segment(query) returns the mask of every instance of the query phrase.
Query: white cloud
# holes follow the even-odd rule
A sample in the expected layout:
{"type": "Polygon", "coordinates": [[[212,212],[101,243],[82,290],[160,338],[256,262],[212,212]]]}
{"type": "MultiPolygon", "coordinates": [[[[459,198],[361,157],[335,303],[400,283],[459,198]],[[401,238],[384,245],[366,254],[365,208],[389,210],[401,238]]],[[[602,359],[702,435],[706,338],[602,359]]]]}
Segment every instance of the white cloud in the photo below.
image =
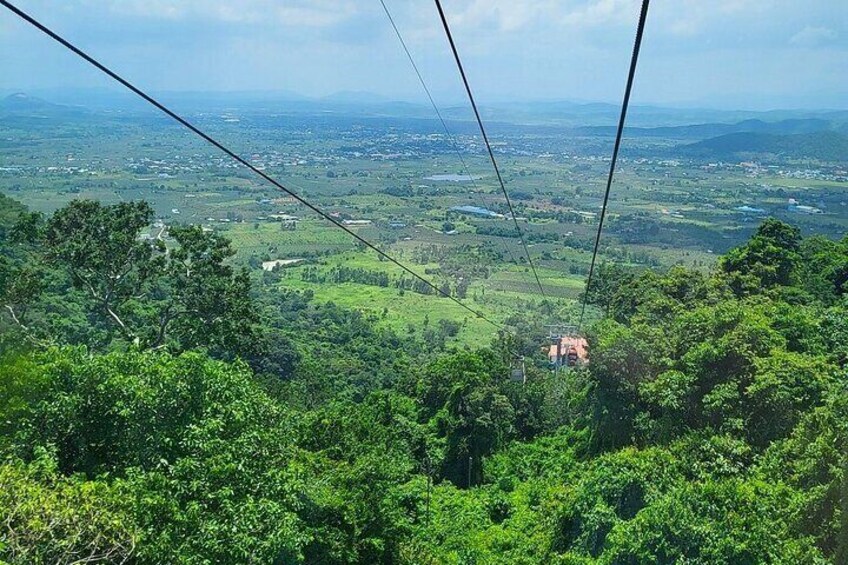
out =
{"type": "MultiPolygon", "coordinates": [[[[109,0],[107,9],[114,14],[152,19],[179,20],[195,19],[247,24],[270,23],[277,23],[288,26],[323,27],[334,25],[344,21],[357,13],[360,7],[354,0],[289,0],[283,1],[261,0],[109,0]]],[[[82,0],[82,4],[91,8],[103,8],[103,0],[82,0]]]]}
{"type": "Polygon", "coordinates": [[[638,0],[595,0],[587,3],[580,3],[560,17],[560,21],[566,25],[578,27],[587,26],[593,27],[614,24],[633,23],[633,14],[637,13],[638,0]]]}
{"type": "MultiPolygon", "coordinates": [[[[20,7],[96,55],[108,55],[109,61],[140,82],[161,89],[292,89],[319,96],[336,90],[370,90],[392,96],[418,95],[419,88],[377,0],[16,0],[20,7]],[[150,60],[168,59],[167,69],[148,64],[150,60]]],[[[785,81],[786,75],[798,76],[825,93],[843,92],[848,67],[848,12],[840,0],[652,0],[640,65],[638,96],[645,100],[711,99],[726,92],[763,90],[777,96],[796,92],[799,81],[785,81]]],[[[483,100],[515,98],[571,98],[617,100],[629,57],[641,0],[442,0],[475,88],[483,100]]],[[[83,84],[89,75],[50,61],[62,61],[57,48],[27,26],[0,9],[0,54],[0,88],[22,89],[25,85],[83,84]]],[[[462,89],[432,0],[385,0],[432,89],[447,98],[462,100],[462,89]]]]}
{"type": "Polygon", "coordinates": [[[466,0],[461,2],[451,2],[445,6],[450,21],[458,27],[491,29],[493,27],[501,31],[515,31],[549,26],[573,28],[577,27],[593,28],[611,24],[629,22],[640,0],[466,0]]]}
{"type": "Polygon", "coordinates": [[[802,47],[813,47],[828,43],[837,39],[838,35],[836,31],[826,27],[807,26],[792,36],[789,41],[792,45],[802,47]]]}
{"type": "Polygon", "coordinates": [[[762,19],[764,14],[773,9],[772,2],[768,0],[712,0],[708,2],[701,0],[656,0],[651,6],[649,18],[652,29],[678,37],[690,37],[709,32],[717,27],[728,28],[743,26],[748,22],[762,19]]]}
{"type": "Polygon", "coordinates": [[[544,11],[550,3],[542,0],[535,2],[531,0],[472,0],[468,2],[445,3],[444,7],[449,21],[452,25],[465,28],[494,28],[504,31],[512,31],[525,27],[536,20],[539,13],[544,11]]]}

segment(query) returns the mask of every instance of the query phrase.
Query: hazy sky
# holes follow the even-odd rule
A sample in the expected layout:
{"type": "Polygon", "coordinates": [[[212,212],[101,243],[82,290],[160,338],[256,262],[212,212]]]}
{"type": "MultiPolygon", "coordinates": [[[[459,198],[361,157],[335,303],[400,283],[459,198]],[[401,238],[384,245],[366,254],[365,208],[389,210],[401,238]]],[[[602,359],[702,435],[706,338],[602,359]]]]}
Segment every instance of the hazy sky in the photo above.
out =
{"type": "MultiPolygon", "coordinates": [[[[289,90],[318,97],[339,91],[368,91],[393,99],[421,99],[420,88],[377,0],[18,0],[16,4],[144,87],[154,90],[289,90]]],[[[653,0],[633,102],[747,108],[804,107],[848,108],[848,0],[653,0]]],[[[471,81],[481,103],[512,100],[551,99],[619,101],[635,30],[638,0],[443,0],[471,81]]],[[[40,88],[104,86],[108,81],[0,7],[0,90],[31,90],[40,88]]],[[[443,104],[458,101],[462,92],[432,0],[386,0],[434,92],[443,104]]]]}

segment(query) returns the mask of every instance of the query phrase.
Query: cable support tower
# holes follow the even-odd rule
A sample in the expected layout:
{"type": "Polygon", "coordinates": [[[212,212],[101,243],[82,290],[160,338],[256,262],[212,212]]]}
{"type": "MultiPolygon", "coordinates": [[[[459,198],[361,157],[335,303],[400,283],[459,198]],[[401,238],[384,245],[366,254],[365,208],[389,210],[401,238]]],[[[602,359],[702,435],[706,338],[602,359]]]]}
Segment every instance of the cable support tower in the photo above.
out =
{"type": "Polygon", "coordinates": [[[440,0],[435,0],[442,24],[463,83],[477,122],[500,186],[526,256],[543,299],[547,298],[518,221],[501,173],[474,97],[446,17],[440,0]]]}
{"type": "Polygon", "coordinates": [[[503,325],[496,322],[446,292],[370,242],[334,218],[324,211],[261,170],[223,144],[212,137],[123,77],[33,17],[6,0],[0,0],[1,5],[114,80],[122,85],[190,131],[230,157],[275,187],[284,192],[309,209],[378,254],[382,257],[425,284],[439,295],[449,299],[478,318],[499,329],[505,329],[503,325]]]}
{"type": "Polygon", "coordinates": [[[598,251],[607,209],[623,134],[640,51],[650,0],[643,0],[641,7],[626,85],[617,131],[606,184],[604,197],[594,244],[593,252],[582,305],[578,328],[578,332],[582,328],[584,320],[587,302],[594,273],[598,251]]]}

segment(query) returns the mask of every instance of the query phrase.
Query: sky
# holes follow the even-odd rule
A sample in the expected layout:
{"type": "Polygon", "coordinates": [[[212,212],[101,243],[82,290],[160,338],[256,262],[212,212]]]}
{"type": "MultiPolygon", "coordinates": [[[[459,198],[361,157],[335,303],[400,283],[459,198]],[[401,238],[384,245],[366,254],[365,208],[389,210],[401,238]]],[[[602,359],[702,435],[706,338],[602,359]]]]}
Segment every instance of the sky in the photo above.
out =
{"type": "MultiPolygon", "coordinates": [[[[13,0],[15,4],[142,87],[154,91],[291,91],[316,98],[347,91],[368,92],[392,100],[423,101],[421,89],[378,0],[13,0]]],[[[799,108],[848,108],[848,3],[844,0],[652,0],[633,97],[634,104],[750,109],[799,108]]],[[[442,0],[476,97],[481,104],[537,100],[620,102],[639,10],[639,0],[442,0]]],[[[0,6],[0,92],[64,88],[111,87],[109,80],[0,6]]],[[[463,91],[432,0],[385,0],[439,103],[450,104],[462,99],[463,91]]]]}

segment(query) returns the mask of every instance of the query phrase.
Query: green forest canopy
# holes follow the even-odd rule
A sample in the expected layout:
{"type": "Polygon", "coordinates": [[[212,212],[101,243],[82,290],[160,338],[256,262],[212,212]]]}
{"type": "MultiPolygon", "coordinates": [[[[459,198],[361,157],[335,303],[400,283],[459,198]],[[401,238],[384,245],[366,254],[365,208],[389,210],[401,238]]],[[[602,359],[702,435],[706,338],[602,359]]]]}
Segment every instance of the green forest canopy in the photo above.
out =
{"type": "Polygon", "coordinates": [[[73,202],[46,219],[2,199],[0,221],[0,348],[0,560],[11,563],[509,563],[630,564],[847,563],[848,557],[848,241],[801,237],[798,229],[766,219],[751,240],[728,253],[710,274],[675,267],[665,272],[633,271],[605,264],[589,299],[605,316],[588,333],[593,358],[587,367],[557,375],[531,366],[526,387],[509,379],[508,356],[497,343],[483,350],[451,350],[434,336],[430,344],[382,330],[358,313],[312,302],[310,295],[278,291],[273,272],[256,281],[229,266],[230,242],[193,227],[173,228],[170,245],[137,237],[153,216],[145,203],[73,202]]]}

